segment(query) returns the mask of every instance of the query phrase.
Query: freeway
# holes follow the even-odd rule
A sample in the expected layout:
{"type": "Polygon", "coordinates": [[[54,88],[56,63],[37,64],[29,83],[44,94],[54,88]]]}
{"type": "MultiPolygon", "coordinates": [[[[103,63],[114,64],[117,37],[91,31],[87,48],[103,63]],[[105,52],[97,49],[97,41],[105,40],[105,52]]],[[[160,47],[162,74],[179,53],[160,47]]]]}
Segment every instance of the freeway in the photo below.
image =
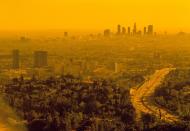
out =
{"type": "Polygon", "coordinates": [[[167,122],[171,123],[178,122],[180,121],[178,117],[172,114],[171,114],[166,110],[156,105],[152,96],[157,88],[159,88],[159,86],[164,79],[165,77],[170,71],[175,70],[175,68],[166,68],[158,70],[157,70],[154,74],[150,76],[149,80],[148,80],[142,85],[137,89],[131,89],[131,100],[133,105],[136,110],[137,117],[137,121],[140,120],[141,116],[141,112],[146,113],[154,115],[158,118],[167,122]]]}

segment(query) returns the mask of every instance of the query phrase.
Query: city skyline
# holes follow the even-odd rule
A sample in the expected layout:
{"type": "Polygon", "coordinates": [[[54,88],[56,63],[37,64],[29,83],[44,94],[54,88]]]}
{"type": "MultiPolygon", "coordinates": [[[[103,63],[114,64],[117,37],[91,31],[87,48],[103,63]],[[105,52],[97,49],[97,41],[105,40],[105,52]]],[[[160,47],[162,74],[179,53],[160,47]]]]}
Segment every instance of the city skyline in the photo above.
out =
{"type": "Polygon", "coordinates": [[[142,35],[174,35],[183,33],[184,34],[189,34],[189,32],[182,31],[172,32],[174,33],[169,32],[166,30],[159,31],[159,28],[154,25],[156,24],[149,23],[142,25],[136,22],[132,23],[134,24],[128,25],[124,24],[119,24],[115,25],[111,28],[103,28],[99,30],[94,31],[92,30],[87,30],[79,31],[75,30],[53,29],[47,30],[49,29],[43,30],[29,30],[11,31],[1,31],[0,29],[0,37],[14,38],[26,39],[27,42],[27,38],[37,38],[41,37],[45,38],[52,37],[71,37],[90,36],[103,36],[111,34],[113,35],[115,34],[116,36],[123,35],[139,36],[142,35]],[[137,35],[134,35],[135,34],[137,35]]]}
{"type": "Polygon", "coordinates": [[[139,27],[148,23],[154,23],[155,26],[161,30],[157,30],[159,31],[177,32],[181,31],[188,32],[190,31],[190,21],[189,17],[190,12],[189,8],[190,2],[186,0],[167,0],[169,1],[159,0],[154,1],[148,0],[141,1],[139,0],[128,1],[122,0],[114,0],[110,1],[106,0],[94,0],[90,1],[84,0],[77,1],[71,0],[67,0],[63,1],[59,0],[54,1],[52,0],[46,0],[36,1],[38,0],[28,1],[20,0],[17,1],[9,0],[1,2],[0,9],[1,15],[0,30],[12,30],[16,31],[25,30],[41,30],[60,29],[80,31],[85,31],[94,30],[92,31],[100,30],[103,28],[111,28],[115,25],[119,23],[123,25],[132,25],[134,21],[139,23],[139,27]]]}

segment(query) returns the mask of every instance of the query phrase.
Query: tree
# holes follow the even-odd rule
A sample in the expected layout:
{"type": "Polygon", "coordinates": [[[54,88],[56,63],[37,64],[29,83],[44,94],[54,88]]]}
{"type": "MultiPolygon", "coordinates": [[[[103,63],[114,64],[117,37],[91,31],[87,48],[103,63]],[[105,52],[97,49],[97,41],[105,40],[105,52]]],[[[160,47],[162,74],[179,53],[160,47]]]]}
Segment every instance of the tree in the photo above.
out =
{"type": "Polygon", "coordinates": [[[155,121],[155,116],[154,116],[150,114],[149,114],[145,113],[147,114],[143,113],[142,116],[142,120],[144,128],[143,126],[144,129],[149,129],[152,122],[153,124],[155,121]]]}

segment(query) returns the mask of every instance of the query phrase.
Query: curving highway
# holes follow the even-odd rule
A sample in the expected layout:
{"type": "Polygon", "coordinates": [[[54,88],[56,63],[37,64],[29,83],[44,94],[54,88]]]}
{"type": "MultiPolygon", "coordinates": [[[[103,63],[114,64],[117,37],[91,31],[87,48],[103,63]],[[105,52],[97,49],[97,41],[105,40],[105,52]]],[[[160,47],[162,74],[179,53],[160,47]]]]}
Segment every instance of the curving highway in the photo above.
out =
{"type": "Polygon", "coordinates": [[[137,117],[137,121],[141,119],[141,112],[155,115],[158,118],[165,121],[170,123],[179,122],[179,118],[178,117],[174,115],[169,113],[169,112],[162,108],[157,106],[155,103],[153,98],[152,97],[157,87],[158,89],[159,87],[159,86],[164,79],[167,74],[172,70],[175,70],[175,68],[163,68],[165,69],[158,70],[151,76],[150,77],[148,81],[147,81],[137,89],[131,89],[131,100],[133,105],[136,110],[137,117]]]}

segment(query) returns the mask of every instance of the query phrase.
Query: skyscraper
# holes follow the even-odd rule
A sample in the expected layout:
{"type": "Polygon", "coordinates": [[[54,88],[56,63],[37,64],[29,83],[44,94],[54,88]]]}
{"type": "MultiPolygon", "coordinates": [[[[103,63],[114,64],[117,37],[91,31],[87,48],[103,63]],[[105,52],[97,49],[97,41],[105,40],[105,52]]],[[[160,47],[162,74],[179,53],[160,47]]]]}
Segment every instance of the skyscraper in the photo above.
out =
{"type": "Polygon", "coordinates": [[[20,65],[19,60],[20,62],[20,59],[19,50],[15,49],[17,50],[13,50],[12,53],[12,68],[15,69],[19,69],[20,65]]]}
{"type": "Polygon", "coordinates": [[[64,37],[68,37],[68,32],[64,32],[64,37]]]}
{"type": "Polygon", "coordinates": [[[148,25],[148,30],[147,34],[152,35],[153,35],[153,25],[148,25]]]}
{"type": "Polygon", "coordinates": [[[147,29],[148,28],[144,27],[144,35],[148,34],[147,33],[147,29]]]}
{"type": "Polygon", "coordinates": [[[133,34],[134,35],[136,35],[137,31],[136,23],[134,23],[133,34]]]}
{"type": "Polygon", "coordinates": [[[125,35],[126,33],[126,28],[124,27],[122,27],[122,35],[125,35]]]}
{"type": "Polygon", "coordinates": [[[121,33],[121,25],[118,25],[117,28],[117,34],[120,35],[121,33]]]}
{"type": "Polygon", "coordinates": [[[34,54],[34,67],[39,68],[48,66],[48,65],[47,58],[48,60],[47,56],[48,58],[48,53],[45,51],[35,51],[34,54]]]}
{"type": "Polygon", "coordinates": [[[111,34],[111,33],[110,29],[106,29],[105,31],[104,29],[104,35],[105,37],[109,37],[111,34]]]}
{"type": "Polygon", "coordinates": [[[132,28],[128,27],[128,35],[132,34],[131,33],[131,29],[132,28]]]}

